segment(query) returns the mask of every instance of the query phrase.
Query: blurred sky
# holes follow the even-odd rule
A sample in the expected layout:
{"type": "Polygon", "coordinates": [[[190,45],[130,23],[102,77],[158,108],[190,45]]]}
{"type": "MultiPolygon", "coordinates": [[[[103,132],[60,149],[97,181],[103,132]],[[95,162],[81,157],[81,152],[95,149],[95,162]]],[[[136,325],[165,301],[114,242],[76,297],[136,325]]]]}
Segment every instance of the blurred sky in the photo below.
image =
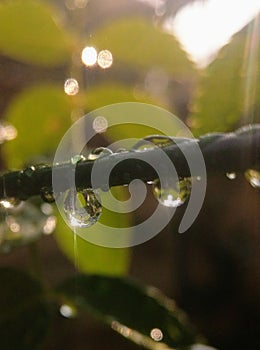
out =
{"type": "Polygon", "coordinates": [[[183,8],[174,19],[167,23],[167,29],[173,30],[175,34],[181,42],[184,49],[188,52],[190,56],[197,64],[200,68],[208,64],[215,56],[219,48],[228,43],[232,35],[239,30],[255,16],[260,10],[260,0],[206,0],[201,2],[196,2],[183,8]]]}

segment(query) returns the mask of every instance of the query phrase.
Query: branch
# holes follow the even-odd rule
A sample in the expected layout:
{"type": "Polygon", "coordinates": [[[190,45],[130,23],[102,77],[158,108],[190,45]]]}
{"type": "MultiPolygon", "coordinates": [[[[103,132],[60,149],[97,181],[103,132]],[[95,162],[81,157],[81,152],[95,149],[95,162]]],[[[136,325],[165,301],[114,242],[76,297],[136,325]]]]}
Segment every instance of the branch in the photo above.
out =
{"type": "MultiPolygon", "coordinates": [[[[197,139],[183,139],[181,150],[176,143],[162,147],[165,152],[173,163],[179,177],[186,177],[190,176],[190,169],[184,154],[195,155],[198,144],[202,152],[206,166],[207,174],[211,173],[242,172],[249,168],[260,166],[260,124],[245,126],[233,133],[214,133],[205,135],[197,139]]],[[[160,163],[161,149],[157,148],[145,150],[140,152],[131,151],[120,153],[115,153],[98,159],[94,161],[88,160],[81,161],[76,165],[75,176],[75,182],[78,189],[92,187],[91,182],[91,173],[95,162],[99,162],[102,169],[113,168],[110,174],[109,186],[129,184],[133,179],[140,179],[145,182],[155,180],[158,176],[156,171],[150,164],[155,162],[160,163]]],[[[44,190],[52,191],[52,167],[47,165],[35,165],[20,171],[15,171],[4,174],[0,177],[0,198],[13,197],[23,200],[35,195],[40,195],[44,190]]],[[[55,171],[62,181],[59,189],[61,192],[71,187],[71,177],[67,175],[71,170],[71,162],[55,165],[55,171]]],[[[102,188],[105,184],[100,181],[99,186],[102,188]]],[[[196,175],[200,176],[199,171],[196,175]]]]}

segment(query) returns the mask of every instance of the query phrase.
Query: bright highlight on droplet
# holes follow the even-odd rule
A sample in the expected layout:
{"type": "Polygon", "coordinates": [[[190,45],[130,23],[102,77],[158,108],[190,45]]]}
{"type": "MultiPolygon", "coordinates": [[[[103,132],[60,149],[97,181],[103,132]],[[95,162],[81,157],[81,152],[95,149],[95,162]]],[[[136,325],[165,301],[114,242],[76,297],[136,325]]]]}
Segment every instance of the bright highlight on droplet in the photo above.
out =
{"type": "Polygon", "coordinates": [[[106,131],[108,127],[108,122],[106,118],[102,116],[97,116],[94,120],[92,124],[94,130],[98,133],[102,133],[106,131]]]}
{"type": "Polygon", "coordinates": [[[93,47],[85,47],[82,51],[81,58],[83,63],[87,66],[92,66],[96,64],[97,60],[97,52],[95,48],[93,47]]]}
{"type": "Polygon", "coordinates": [[[112,53],[108,50],[103,50],[101,51],[100,51],[97,58],[97,62],[100,67],[104,69],[110,68],[113,63],[113,58],[112,53]]]}
{"type": "Polygon", "coordinates": [[[155,328],[151,330],[150,335],[153,340],[157,341],[161,341],[163,339],[163,335],[162,331],[158,328],[155,328]]]}
{"type": "Polygon", "coordinates": [[[72,78],[70,78],[66,80],[64,84],[64,90],[67,95],[72,95],[70,96],[76,95],[79,91],[79,85],[77,80],[72,78]]]}

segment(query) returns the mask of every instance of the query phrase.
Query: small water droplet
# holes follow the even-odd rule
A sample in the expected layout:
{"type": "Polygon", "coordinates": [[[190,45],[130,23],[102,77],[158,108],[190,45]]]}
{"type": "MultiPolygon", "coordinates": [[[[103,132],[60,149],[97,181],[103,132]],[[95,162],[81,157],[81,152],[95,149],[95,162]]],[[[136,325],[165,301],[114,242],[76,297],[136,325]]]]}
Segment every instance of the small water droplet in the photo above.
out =
{"type": "Polygon", "coordinates": [[[88,160],[96,160],[98,158],[109,155],[113,154],[113,151],[108,148],[103,147],[99,147],[97,148],[92,151],[91,152],[88,156],[88,160]]]}
{"type": "Polygon", "coordinates": [[[8,209],[13,208],[18,206],[21,202],[19,199],[11,197],[12,198],[6,198],[1,200],[0,203],[0,204],[3,208],[8,209]]]}
{"type": "Polygon", "coordinates": [[[237,176],[235,172],[227,172],[226,175],[227,178],[231,180],[232,180],[236,179],[236,175],[237,176]]]}
{"type": "Polygon", "coordinates": [[[100,67],[104,69],[110,68],[113,63],[113,58],[112,53],[108,50],[103,50],[101,51],[100,51],[97,58],[97,62],[100,67]]]}
{"type": "Polygon", "coordinates": [[[52,189],[45,187],[43,187],[40,191],[40,195],[43,201],[47,203],[51,203],[55,202],[55,199],[54,194],[52,190],[52,189]]]}
{"type": "Polygon", "coordinates": [[[25,168],[25,169],[21,171],[21,174],[24,175],[29,178],[35,173],[36,167],[32,165],[33,166],[29,166],[25,168]]]}
{"type": "Polygon", "coordinates": [[[76,95],[79,91],[79,85],[77,80],[73,78],[70,78],[66,80],[64,84],[64,90],[66,94],[72,96],[76,95]]]}
{"type": "Polygon", "coordinates": [[[83,228],[85,227],[89,227],[95,224],[98,220],[102,212],[102,206],[96,190],[89,189],[85,189],[80,191],[76,191],[73,189],[69,190],[65,193],[64,202],[64,211],[70,223],[74,227],[79,227],[83,228]]]}
{"type": "Polygon", "coordinates": [[[260,188],[260,172],[256,170],[252,169],[248,169],[245,173],[245,177],[252,187],[256,188],[260,188]]]}
{"type": "Polygon", "coordinates": [[[71,158],[71,163],[74,165],[81,161],[86,160],[86,158],[82,155],[76,155],[71,158]]]}
{"type": "Polygon", "coordinates": [[[66,304],[62,304],[64,305],[61,305],[60,310],[59,310],[61,315],[66,318],[75,318],[77,315],[77,311],[76,307],[71,305],[66,304]]]}
{"type": "Polygon", "coordinates": [[[189,196],[191,191],[191,179],[187,178],[180,180],[175,184],[171,184],[171,182],[170,181],[166,188],[161,188],[161,185],[159,179],[155,180],[153,184],[153,191],[154,195],[158,200],[161,204],[167,207],[173,207],[175,208],[181,206],[186,200],[189,196]]]}
{"type": "Polygon", "coordinates": [[[161,330],[162,329],[156,328],[155,328],[151,330],[150,335],[153,340],[157,341],[161,341],[163,338],[163,334],[161,330]]]}
{"type": "Polygon", "coordinates": [[[150,135],[138,141],[132,148],[132,150],[137,151],[143,151],[147,149],[151,149],[151,148],[168,146],[174,144],[174,139],[168,136],[162,135],[150,135]]]}
{"type": "Polygon", "coordinates": [[[53,209],[52,205],[51,205],[48,203],[42,203],[41,206],[41,210],[43,214],[47,215],[51,215],[53,213],[53,209]]]}
{"type": "Polygon", "coordinates": [[[94,47],[90,47],[86,46],[82,51],[81,58],[84,65],[88,66],[92,66],[96,64],[97,60],[97,52],[95,48],[94,47]]]}

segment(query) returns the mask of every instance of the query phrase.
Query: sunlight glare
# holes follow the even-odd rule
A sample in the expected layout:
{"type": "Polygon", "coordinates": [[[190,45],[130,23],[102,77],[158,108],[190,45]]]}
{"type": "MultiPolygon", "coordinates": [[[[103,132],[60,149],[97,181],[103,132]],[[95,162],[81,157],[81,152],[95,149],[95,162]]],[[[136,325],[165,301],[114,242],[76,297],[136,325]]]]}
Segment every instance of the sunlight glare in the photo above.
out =
{"type": "Polygon", "coordinates": [[[206,66],[216,55],[219,49],[230,41],[233,34],[243,28],[260,10],[260,1],[258,0],[208,0],[204,2],[196,2],[185,7],[181,10],[173,20],[167,22],[166,26],[167,30],[171,29],[180,41],[183,47],[189,54],[192,60],[200,67],[206,66]]]}

